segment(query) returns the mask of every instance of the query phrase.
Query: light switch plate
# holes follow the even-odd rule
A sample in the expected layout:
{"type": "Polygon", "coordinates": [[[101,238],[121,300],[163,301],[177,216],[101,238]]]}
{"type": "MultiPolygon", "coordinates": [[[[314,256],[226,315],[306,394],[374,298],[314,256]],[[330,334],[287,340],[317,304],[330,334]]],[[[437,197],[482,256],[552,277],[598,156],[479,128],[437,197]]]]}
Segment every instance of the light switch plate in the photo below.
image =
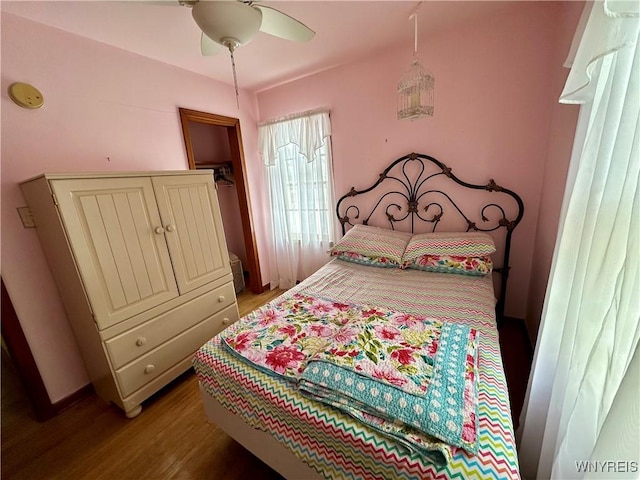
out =
{"type": "Polygon", "coordinates": [[[35,221],[32,214],[31,210],[26,206],[22,207],[18,207],[17,210],[18,212],[24,227],[27,228],[32,228],[36,227],[35,221]]]}

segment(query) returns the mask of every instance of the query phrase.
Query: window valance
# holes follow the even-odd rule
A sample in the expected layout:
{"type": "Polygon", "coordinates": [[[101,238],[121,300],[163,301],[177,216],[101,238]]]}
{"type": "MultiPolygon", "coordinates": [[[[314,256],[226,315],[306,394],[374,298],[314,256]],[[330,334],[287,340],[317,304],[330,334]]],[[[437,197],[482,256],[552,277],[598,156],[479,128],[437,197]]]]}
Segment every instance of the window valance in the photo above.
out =
{"type": "Polygon", "coordinates": [[[331,133],[330,119],[328,110],[306,114],[302,114],[259,126],[258,139],[258,148],[265,164],[269,166],[275,165],[279,149],[292,143],[298,146],[299,152],[309,162],[316,159],[318,149],[324,145],[331,133]]]}

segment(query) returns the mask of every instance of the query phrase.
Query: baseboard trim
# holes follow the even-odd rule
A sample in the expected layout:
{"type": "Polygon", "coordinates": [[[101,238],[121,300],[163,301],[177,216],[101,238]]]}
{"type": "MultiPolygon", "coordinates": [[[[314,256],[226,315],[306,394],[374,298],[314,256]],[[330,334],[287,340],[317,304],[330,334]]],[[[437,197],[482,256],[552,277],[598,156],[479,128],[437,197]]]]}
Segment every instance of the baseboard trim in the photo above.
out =
{"type": "Polygon", "coordinates": [[[92,394],[94,390],[91,384],[86,385],[75,392],[52,404],[38,368],[27,341],[3,280],[0,280],[1,288],[1,331],[6,351],[21,383],[24,387],[26,395],[32,406],[36,420],[41,421],[49,420],[79,401],[80,401],[92,394]]]}
{"type": "Polygon", "coordinates": [[[52,414],[50,418],[57,415],[61,413],[75,404],[94,394],[94,389],[92,384],[88,384],[75,392],[54,403],[51,404],[51,408],[52,414]]]}

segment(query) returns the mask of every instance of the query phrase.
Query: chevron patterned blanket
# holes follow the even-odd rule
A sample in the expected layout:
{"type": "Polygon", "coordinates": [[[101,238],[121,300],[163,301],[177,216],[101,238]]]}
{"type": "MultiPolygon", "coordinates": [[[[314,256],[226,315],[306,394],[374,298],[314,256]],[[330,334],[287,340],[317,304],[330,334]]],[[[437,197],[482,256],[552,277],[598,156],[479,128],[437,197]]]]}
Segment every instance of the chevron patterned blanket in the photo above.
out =
{"type": "MultiPolygon", "coordinates": [[[[437,318],[447,323],[470,327],[477,332],[477,433],[475,453],[449,445],[446,465],[429,456],[411,449],[368,424],[359,421],[345,411],[308,397],[285,375],[274,375],[242,359],[225,345],[219,335],[203,346],[194,357],[194,366],[201,386],[227,409],[253,427],[267,432],[304,462],[325,478],[470,479],[519,479],[519,473],[508,396],[495,325],[493,287],[490,278],[370,267],[334,259],[311,277],[272,302],[295,301],[295,295],[317,298],[330,298],[334,303],[348,305],[383,305],[390,310],[416,316],[437,318]]],[[[283,367],[289,364],[284,357],[280,362],[283,367]]],[[[314,362],[306,362],[307,369],[313,368],[314,362]]],[[[320,329],[314,338],[322,338],[320,329]]],[[[319,360],[318,365],[330,365],[319,360]]],[[[295,362],[295,354],[289,358],[295,362]]]]}

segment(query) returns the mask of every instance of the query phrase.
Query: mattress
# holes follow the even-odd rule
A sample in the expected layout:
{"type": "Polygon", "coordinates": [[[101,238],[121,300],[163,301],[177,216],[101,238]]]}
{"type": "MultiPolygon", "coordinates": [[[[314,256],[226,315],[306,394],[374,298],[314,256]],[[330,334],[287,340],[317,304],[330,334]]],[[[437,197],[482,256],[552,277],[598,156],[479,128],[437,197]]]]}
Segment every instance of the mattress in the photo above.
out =
{"type": "Polygon", "coordinates": [[[445,466],[437,467],[425,457],[406,448],[336,409],[305,397],[287,382],[252,367],[224,348],[219,337],[215,337],[198,351],[194,360],[194,366],[202,388],[228,410],[255,428],[267,432],[324,478],[407,478],[436,478],[490,479],[519,478],[518,467],[508,394],[501,358],[494,314],[495,301],[491,276],[483,277],[366,266],[334,259],[312,276],[274,301],[279,301],[297,293],[344,303],[375,305],[403,312],[435,317],[442,320],[467,324],[479,331],[478,358],[478,453],[474,455],[457,448],[451,461],[445,466]]]}

